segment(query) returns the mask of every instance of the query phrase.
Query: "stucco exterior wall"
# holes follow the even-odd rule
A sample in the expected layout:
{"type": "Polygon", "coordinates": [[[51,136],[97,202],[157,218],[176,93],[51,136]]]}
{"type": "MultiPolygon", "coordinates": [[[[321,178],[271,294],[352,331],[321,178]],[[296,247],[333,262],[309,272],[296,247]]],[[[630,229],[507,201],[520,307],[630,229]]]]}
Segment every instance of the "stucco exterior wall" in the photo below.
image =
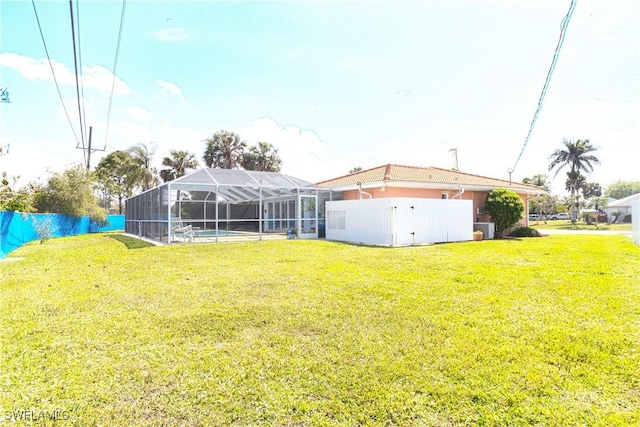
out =
{"type": "MultiPolygon", "coordinates": [[[[459,192],[454,190],[430,189],[400,187],[386,187],[384,192],[377,188],[373,188],[363,189],[362,199],[376,198],[389,198],[393,197],[414,198],[442,199],[443,193],[450,199],[459,192]]],[[[490,222],[490,218],[488,214],[481,214],[477,212],[484,210],[485,200],[489,193],[485,191],[466,191],[461,195],[455,199],[473,200],[473,217],[475,222],[490,222]]],[[[525,226],[528,225],[528,201],[527,194],[518,194],[523,202],[525,208],[524,217],[518,224],[525,226]]],[[[356,200],[360,198],[358,190],[352,190],[343,192],[343,200],[356,200]]]]}

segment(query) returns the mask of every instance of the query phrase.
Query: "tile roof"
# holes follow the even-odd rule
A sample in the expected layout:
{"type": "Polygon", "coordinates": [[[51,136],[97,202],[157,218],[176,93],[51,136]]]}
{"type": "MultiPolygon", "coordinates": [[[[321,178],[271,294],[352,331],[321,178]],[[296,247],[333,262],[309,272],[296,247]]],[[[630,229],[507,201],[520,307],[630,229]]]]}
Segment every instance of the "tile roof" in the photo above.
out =
{"type": "Polygon", "coordinates": [[[534,192],[543,191],[540,187],[533,185],[487,177],[451,170],[434,167],[417,167],[392,164],[388,164],[317,183],[318,186],[329,188],[340,187],[377,182],[383,182],[439,184],[481,187],[506,187],[534,192]]]}

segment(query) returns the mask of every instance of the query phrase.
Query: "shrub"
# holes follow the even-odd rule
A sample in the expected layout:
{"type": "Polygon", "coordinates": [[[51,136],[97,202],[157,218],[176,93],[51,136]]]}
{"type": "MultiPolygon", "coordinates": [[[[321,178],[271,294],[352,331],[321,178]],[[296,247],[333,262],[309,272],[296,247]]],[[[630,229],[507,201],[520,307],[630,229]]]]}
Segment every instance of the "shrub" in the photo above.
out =
{"type": "Polygon", "coordinates": [[[485,208],[491,219],[495,224],[495,237],[499,238],[503,236],[505,230],[513,226],[522,218],[524,211],[524,205],[521,198],[514,192],[505,188],[497,188],[488,194],[485,200],[485,208]]]}
{"type": "Polygon", "coordinates": [[[31,219],[36,234],[41,244],[45,243],[45,242],[53,237],[54,229],[52,216],[45,216],[38,218],[31,214],[31,219]]]}
{"type": "Polygon", "coordinates": [[[511,237],[541,237],[541,235],[538,230],[528,227],[517,227],[513,229],[507,234],[511,237]]]}

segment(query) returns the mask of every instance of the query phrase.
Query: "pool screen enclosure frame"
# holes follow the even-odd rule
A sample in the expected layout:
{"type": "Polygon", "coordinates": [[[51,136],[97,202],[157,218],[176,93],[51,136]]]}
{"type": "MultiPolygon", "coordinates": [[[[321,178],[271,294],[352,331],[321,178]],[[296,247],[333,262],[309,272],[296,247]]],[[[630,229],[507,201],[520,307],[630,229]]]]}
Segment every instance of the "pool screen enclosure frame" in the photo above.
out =
{"type": "Polygon", "coordinates": [[[204,168],[141,193],[126,200],[125,205],[125,229],[127,233],[169,244],[188,240],[193,241],[194,236],[209,236],[210,240],[218,241],[220,237],[232,235],[244,240],[262,240],[263,235],[285,234],[289,231],[295,229],[299,238],[318,238],[323,215],[324,202],[329,198],[329,190],[281,173],[273,172],[204,168]],[[194,230],[186,237],[184,229],[194,230]]]}

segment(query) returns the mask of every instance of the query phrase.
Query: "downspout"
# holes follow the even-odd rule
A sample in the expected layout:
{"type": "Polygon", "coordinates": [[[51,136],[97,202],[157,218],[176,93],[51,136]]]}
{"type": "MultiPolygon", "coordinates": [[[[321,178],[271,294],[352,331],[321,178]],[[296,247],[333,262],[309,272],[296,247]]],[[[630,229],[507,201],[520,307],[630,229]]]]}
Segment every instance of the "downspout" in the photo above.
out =
{"type": "Polygon", "coordinates": [[[450,198],[454,199],[459,196],[461,200],[461,196],[465,193],[465,189],[464,188],[460,188],[458,193],[455,194],[450,198]]]}
{"type": "Polygon", "coordinates": [[[359,189],[359,199],[362,200],[362,195],[365,194],[370,197],[368,198],[371,199],[373,198],[371,193],[366,192],[362,190],[362,183],[360,182],[358,183],[359,189]]]}

